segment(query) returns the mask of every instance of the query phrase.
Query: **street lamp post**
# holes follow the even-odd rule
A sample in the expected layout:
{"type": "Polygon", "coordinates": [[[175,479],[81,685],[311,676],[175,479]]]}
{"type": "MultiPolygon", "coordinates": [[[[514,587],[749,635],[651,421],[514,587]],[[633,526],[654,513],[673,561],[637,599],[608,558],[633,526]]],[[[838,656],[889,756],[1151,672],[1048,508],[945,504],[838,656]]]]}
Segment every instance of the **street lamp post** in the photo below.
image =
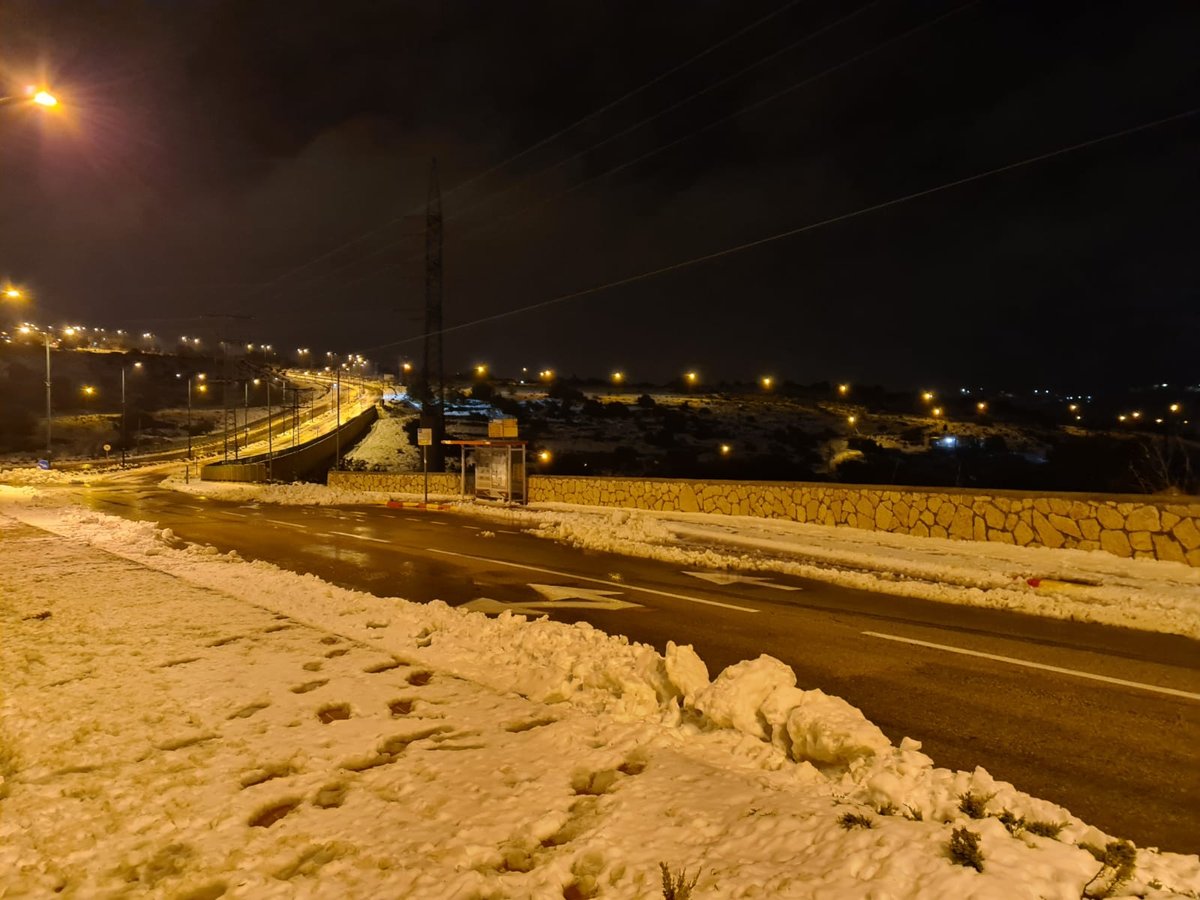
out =
{"type": "MultiPolygon", "coordinates": [[[[127,428],[126,401],[126,371],[128,366],[123,364],[121,368],[121,465],[123,468],[126,464],[127,428]]],[[[141,361],[133,364],[133,368],[141,368],[141,361]]]]}
{"type": "Polygon", "coordinates": [[[187,453],[189,461],[193,458],[192,439],[192,376],[189,374],[187,381],[187,423],[186,427],[187,433],[187,453]]]}
{"type": "Polygon", "coordinates": [[[46,373],[45,377],[46,399],[46,460],[48,469],[52,463],[52,451],[51,447],[52,435],[51,371],[50,338],[49,331],[44,333],[45,347],[46,373]]]}

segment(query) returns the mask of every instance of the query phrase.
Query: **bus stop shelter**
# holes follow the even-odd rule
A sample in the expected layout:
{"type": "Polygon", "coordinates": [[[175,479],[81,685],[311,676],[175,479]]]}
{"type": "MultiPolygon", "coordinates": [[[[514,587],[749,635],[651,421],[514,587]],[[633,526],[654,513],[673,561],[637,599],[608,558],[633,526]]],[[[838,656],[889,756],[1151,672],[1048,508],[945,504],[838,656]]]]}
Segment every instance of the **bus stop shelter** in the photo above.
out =
{"type": "Polygon", "coordinates": [[[475,470],[473,496],[477,498],[524,504],[528,502],[526,455],[527,442],[519,440],[489,439],[485,440],[443,440],[443,445],[460,447],[461,473],[460,491],[464,498],[467,494],[466,486],[467,455],[470,450],[475,470]]]}

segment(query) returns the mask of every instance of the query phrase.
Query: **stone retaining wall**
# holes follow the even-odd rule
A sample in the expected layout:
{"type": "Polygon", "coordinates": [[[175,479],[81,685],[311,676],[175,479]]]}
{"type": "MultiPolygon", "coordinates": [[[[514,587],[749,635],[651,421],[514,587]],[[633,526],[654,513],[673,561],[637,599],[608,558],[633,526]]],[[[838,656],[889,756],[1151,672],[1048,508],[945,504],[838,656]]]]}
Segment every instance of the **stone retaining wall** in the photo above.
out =
{"type": "Polygon", "coordinates": [[[1056,548],[1101,549],[1120,557],[1153,558],[1200,566],[1200,497],[1156,498],[1132,495],[1038,494],[1010,491],[971,491],[803,483],[708,481],[537,476],[530,478],[530,501],[756,516],[895,533],[1056,548]]]}
{"type": "MultiPolygon", "coordinates": [[[[1151,558],[1200,565],[1200,497],[1160,498],[1134,495],[1038,494],[1013,491],[979,491],[789,482],[696,481],[657,479],[530,476],[529,501],[764,517],[906,534],[1055,548],[1100,549],[1120,557],[1151,558]]],[[[423,475],[358,472],[330,472],[329,485],[348,489],[417,494],[423,491],[423,475]]],[[[430,494],[458,495],[461,485],[457,474],[430,473],[430,494]]]]}
{"type": "MultiPolygon", "coordinates": [[[[397,473],[359,472],[332,470],[328,473],[328,486],[348,490],[373,491],[400,494],[422,494],[424,490],[424,473],[397,473]]],[[[429,477],[429,494],[460,496],[460,476],[455,473],[438,473],[430,472],[429,477]]]]}

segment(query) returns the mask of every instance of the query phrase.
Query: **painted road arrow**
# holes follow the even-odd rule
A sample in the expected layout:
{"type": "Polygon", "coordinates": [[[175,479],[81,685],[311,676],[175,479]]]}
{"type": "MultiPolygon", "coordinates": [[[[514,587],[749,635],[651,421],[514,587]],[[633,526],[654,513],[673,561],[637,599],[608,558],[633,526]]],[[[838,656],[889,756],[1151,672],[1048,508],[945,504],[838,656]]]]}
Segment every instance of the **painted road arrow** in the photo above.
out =
{"type": "Polygon", "coordinates": [[[530,588],[546,599],[542,600],[507,603],[490,598],[478,598],[461,605],[465,609],[492,615],[507,611],[515,614],[538,615],[550,610],[567,608],[603,611],[613,611],[641,607],[643,605],[617,598],[620,592],[558,585],[530,584],[530,588]]]}
{"type": "Polygon", "coordinates": [[[716,572],[704,572],[686,571],[682,573],[697,578],[719,585],[728,585],[736,583],[741,583],[787,591],[797,591],[804,589],[800,587],[773,583],[770,579],[756,576],[750,576],[716,572]]]}

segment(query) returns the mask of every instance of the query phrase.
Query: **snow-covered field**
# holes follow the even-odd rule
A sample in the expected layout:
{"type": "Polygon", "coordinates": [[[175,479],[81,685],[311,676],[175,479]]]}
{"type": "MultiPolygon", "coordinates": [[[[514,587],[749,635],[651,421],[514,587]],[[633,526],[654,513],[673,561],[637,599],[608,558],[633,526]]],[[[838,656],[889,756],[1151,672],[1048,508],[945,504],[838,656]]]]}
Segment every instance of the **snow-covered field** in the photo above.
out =
{"type": "Polygon", "coordinates": [[[374,597],[176,540],[171,532],[79,509],[35,487],[0,487],[0,680],[0,896],[536,898],[662,898],[660,863],[698,878],[692,897],[1022,897],[1075,898],[1111,887],[1114,896],[1200,895],[1200,858],[1138,850],[1131,870],[1120,865],[1133,851],[1062,810],[976,772],[939,770],[912,740],[894,746],[854,708],[817,690],[799,690],[788,667],[764,656],[711,676],[691,648],[669,645],[665,654],[592,629],[374,597]]]}

